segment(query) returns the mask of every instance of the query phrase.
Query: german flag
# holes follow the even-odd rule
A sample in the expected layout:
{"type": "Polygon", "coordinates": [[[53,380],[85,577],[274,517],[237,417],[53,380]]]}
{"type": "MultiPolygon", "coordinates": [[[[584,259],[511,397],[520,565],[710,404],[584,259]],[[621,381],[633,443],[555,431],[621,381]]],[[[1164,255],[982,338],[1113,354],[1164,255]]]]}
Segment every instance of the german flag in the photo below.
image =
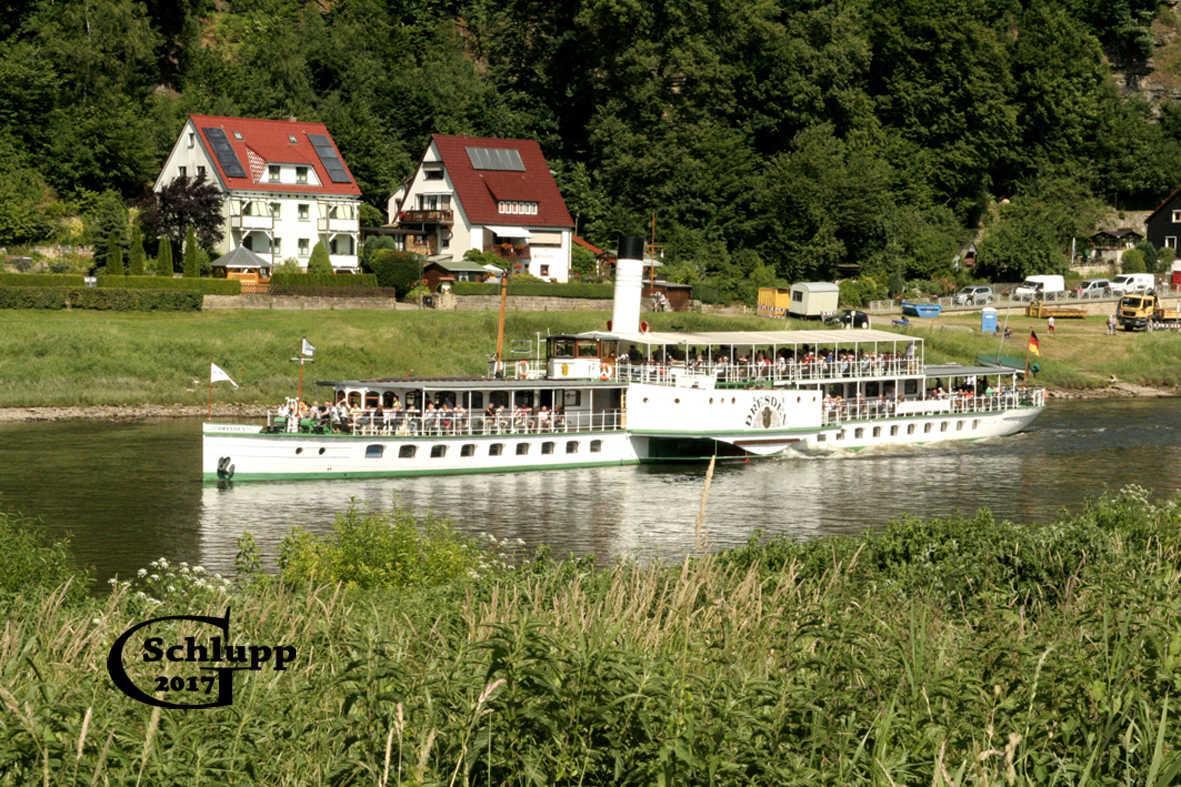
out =
{"type": "Polygon", "coordinates": [[[1031,332],[1027,347],[1027,353],[1040,357],[1040,344],[1036,332],[1031,330],[1031,332]]]}

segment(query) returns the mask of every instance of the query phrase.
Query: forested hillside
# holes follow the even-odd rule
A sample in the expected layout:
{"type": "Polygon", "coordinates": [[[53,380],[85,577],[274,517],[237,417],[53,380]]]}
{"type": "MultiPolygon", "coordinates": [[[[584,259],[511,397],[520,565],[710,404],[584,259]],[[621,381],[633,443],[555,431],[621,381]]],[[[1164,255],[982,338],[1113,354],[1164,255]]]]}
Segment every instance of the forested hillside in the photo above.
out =
{"type": "Polygon", "coordinates": [[[658,233],[684,278],[705,277],[716,283],[835,275],[838,264],[855,264],[882,280],[921,279],[941,274],[983,221],[982,268],[1000,277],[1062,266],[1071,234],[1088,230],[1100,205],[1149,206],[1181,181],[1181,105],[1122,96],[1112,73],[1143,74],[1152,66],[1152,20],[1176,15],[1172,5],[1148,0],[399,0],[283,1],[4,0],[0,30],[0,245],[49,239],[85,241],[86,226],[60,218],[110,209],[113,192],[129,203],[146,193],[187,112],[318,119],[328,124],[371,204],[378,207],[412,168],[432,132],[531,137],[542,141],[582,235],[609,246],[619,231],[644,231],[655,213],[658,233]]]}

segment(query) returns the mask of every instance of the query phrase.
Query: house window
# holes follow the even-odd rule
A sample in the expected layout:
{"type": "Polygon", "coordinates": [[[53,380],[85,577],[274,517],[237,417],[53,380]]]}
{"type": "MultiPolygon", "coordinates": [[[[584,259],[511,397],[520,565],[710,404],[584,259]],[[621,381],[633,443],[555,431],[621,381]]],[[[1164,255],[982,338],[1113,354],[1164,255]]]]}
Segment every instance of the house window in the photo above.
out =
{"type": "Polygon", "coordinates": [[[503,214],[516,215],[537,215],[538,211],[538,203],[529,201],[502,200],[498,202],[498,212],[503,214]]]}
{"type": "Polygon", "coordinates": [[[308,168],[305,166],[296,166],[296,184],[306,184],[308,181],[308,168]]]}
{"type": "Polygon", "coordinates": [[[309,249],[310,243],[309,239],[303,238],[298,239],[298,252],[300,257],[305,257],[309,256],[309,249]]]}
{"type": "Polygon", "coordinates": [[[184,166],[179,166],[178,169],[179,177],[186,177],[187,173],[187,168],[184,166]]]}
{"type": "Polygon", "coordinates": [[[187,147],[192,149],[195,145],[195,133],[191,132],[188,134],[188,138],[187,147]]]}
{"type": "Polygon", "coordinates": [[[791,291],[791,300],[794,302],[802,302],[803,298],[803,293],[800,291],[791,291]]]}
{"type": "Polygon", "coordinates": [[[271,250],[274,255],[280,255],[282,246],[280,237],[276,236],[271,241],[271,250]]]}
{"type": "Polygon", "coordinates": [[[547,263],[540,266],[540,276],[548,276],[550,267],[547,263]]]}
{"type": "Polygon", "coordinates": [[[310,217],[309,205],[305,203],[300,203],[298,206],[298,219],[301,221],[308,221],[310,217]]]}
{"type": "Polygon", "coordinates": [[[270,183],[278,183],[280,180],[280,167],[277,165],[268,165],[268,178],[270,183]]]}
{"type": "Polygon", "coordinates": [[[415,445],[402,445],[399,450],[399,458],[414,458],[417,448],[415,445]]]}
{"type": "Polygon", "coordinates": [[[1181,210],[1173,210],[1171,213],[1171,223],[1181,223],[1181,210]]]}
{"type": "Polygon", "coordinates": [[[196,170],[198,179],[204,179],[206,175],[206,168],[202,165],[197,165],[196,170]]]}
{"type": "Polygon", "coordinates": [[[1177,250],[1177,236],[1165,236],[1164,243],[1165,247],[1177,250]]]}
{"type": "Polygon", "coordinates": [[[281,203],[273,202],[269,204],[269,209],[271,217],[278,218],[281,216],[281,203]]]}
{"type": "Polygon", "coordinates": [[[439,168],[424,169],[424,180],[442,180],[444,175],[443,167],[437,167],[439,168]]]}

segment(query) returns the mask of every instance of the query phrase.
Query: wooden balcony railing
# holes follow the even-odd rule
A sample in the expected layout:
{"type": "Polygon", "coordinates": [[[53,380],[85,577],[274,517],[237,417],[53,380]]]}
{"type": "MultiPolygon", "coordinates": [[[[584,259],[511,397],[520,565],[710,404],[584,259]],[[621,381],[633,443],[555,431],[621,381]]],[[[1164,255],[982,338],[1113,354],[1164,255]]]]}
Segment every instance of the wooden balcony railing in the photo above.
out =
{"type": "Polygon", "coordinates": [[[399,223],[406,223],[437,224],[450,225],[453,223],[453,210],[437,210],[404,210],[399,213],[399,223]]]}

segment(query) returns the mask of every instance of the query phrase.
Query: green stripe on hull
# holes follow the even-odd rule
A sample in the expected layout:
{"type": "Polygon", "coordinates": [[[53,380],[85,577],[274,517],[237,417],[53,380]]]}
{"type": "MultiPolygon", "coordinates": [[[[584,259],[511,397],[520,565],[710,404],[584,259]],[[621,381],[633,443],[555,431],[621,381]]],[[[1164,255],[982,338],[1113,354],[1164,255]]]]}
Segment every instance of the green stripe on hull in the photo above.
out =
{"type": "MultiPolygon", "coordinates": [[[[612,466],[622,466],[639,464],[639,460],[608,460],[593,462],[566,463],[553,465],[523,465],[499,467],[370,471],[292,473],[263,474],[255,473],[235,474],[231,480],[235,482],[251,482],[305,480],[388,478],[454,475],[573,469],[612,466]]],[[[207,483],[215,483],[220,480],[215,473],[204,473],[202,480],[207,483]]]]}

